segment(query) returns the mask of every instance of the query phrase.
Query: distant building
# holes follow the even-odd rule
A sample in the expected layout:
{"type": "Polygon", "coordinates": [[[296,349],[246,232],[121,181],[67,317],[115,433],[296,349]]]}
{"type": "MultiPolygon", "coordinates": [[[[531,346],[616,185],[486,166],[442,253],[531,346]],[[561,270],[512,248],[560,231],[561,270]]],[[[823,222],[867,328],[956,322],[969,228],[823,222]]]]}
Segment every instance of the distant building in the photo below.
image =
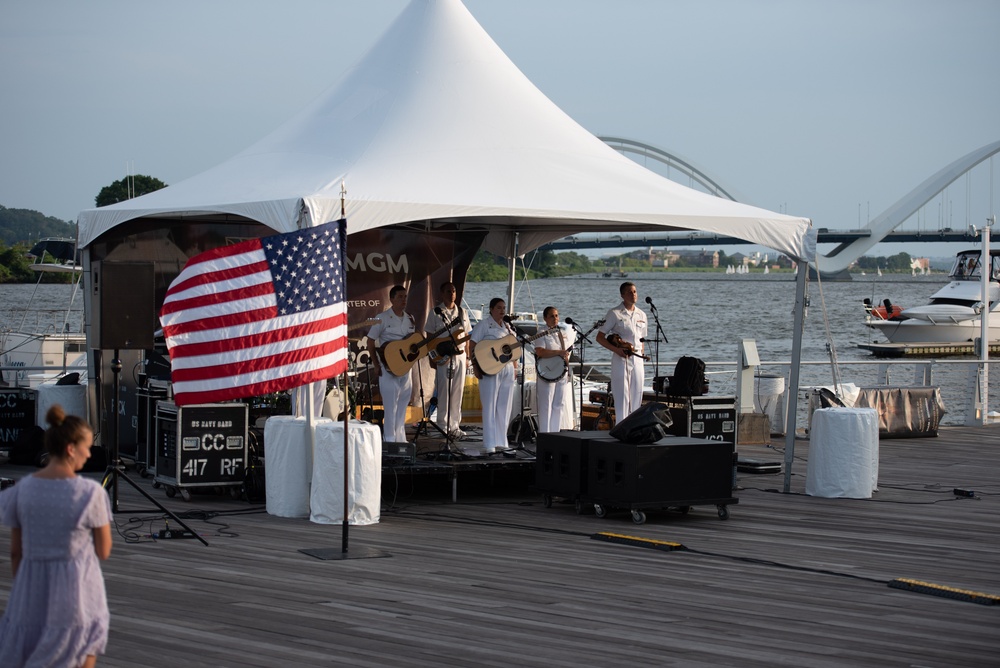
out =
{"type": "Polygon", "coordinates": [[[719,255],[718,251],[710,251],[704,250],[678,251],[675,252],[678,260],[683,260],[686,266],[699,267],[710,267],[717,268],[719,265],[719,255]]]}

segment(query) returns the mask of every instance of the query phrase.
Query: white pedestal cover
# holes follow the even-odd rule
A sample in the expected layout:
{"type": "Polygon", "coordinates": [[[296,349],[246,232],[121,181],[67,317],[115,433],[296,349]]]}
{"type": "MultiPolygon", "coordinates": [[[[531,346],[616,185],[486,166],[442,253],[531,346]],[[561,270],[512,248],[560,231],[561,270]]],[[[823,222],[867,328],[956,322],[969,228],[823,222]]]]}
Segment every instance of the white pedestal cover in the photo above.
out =
{"type": "Polygon", "coordinates": [[[266,509],[269,514],[281,517],[304,518],[310,515],[310,488],[313,464],[306,417],[274,416],[267,419],[264,429],[266,509]]]}
{"type": "Polygon", "coordinates": [[[816,410],[812,417],[806,485],[806,493],[813,496],[832,498],[871,498],[872,492],[877,490],[878,464],[878,412],[870,408],[824,408],[816,410]]]}
{"type": "Polygon", "coordinates": [[[70,385],[56,385],[54,381],[40,384],[37,388],[36,413],[36,424],[44,429],[48,428],[45,418],[50,407],[55,404],[61,405],[67,415],[74,415],[87,420],[87,411],[86,398],[87,388],[86,384],[70,385]]]}
{"type": "MultiPolygon", "coordinates": [[[[381,435],[377,426],[365,422],[352,420],[349,425],[349,510],[348,522],[353,525],[365,525],[378,523],[380,515],[381,487],[381,435]]],[[[344,445],[344,425],[342,421],[323,420],[317,427],[310,502],[310,521],[323,524],[339,524],[343,523],[344,445]]]]}

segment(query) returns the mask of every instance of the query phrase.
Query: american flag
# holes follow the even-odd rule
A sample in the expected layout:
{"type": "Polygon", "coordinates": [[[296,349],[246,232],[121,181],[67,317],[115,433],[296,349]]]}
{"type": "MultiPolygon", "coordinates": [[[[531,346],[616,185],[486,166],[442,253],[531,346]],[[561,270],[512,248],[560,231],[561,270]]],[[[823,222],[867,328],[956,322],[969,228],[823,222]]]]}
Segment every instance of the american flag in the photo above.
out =
{"type": "Polygon", "coordinates": [[[346,244],[346,222],[342,220],[295,232],[265,237],[207,251],[191,258],[168,289],[160,315],[170,359],[175,404],[180,405],[221,401],[267,394],[334,377],[347,369],[347,346],[344,251],[346,244]]]}

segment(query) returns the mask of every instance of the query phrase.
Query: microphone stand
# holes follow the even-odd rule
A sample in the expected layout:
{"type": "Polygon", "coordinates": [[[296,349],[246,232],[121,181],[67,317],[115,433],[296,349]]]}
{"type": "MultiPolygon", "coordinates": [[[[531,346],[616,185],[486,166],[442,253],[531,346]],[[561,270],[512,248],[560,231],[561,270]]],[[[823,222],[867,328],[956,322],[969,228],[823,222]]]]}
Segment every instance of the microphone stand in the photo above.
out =
{"type": "MultiPolygon", "coordinates": [[[[428,424],[441,434],[445,439],[444,447],[440,450],[426,455],[429,459],[437,460],[466,459],[470,458],[463,452],[452,449],[453,440],[450,430],[443,429],[436,423],[430,420],[429,413],[425,405],[423,416],[416,433],[421,434],[421,428],[426,435],[428,424]]],[[[454,371],[454,355],[449,355],[449,367],[447,392],[448,406],[445,423],[447,428],[450,423],[450,418],[452,405],[451,394],[454,371]]],[[[454,334],[451,330],[451,323],[440,308],[436,308],[435,312],[448,329],[448,334],[454,344],[454,334]]],[[[443,388],[437,388],[437,410],[441,411],[440,402],[443,388]]],[[[421,378],[421,400],[423,401],[422,375],[418,370],[418,374],[421,378]]],[[[436,379],[436,367],[434,367],[435,377],[436,379]]]]}
{"type": "Polygon", "coordinates": [[[585,333],[572,319],[568,318],[564,321],[575,329],[577,336],[577,341],[579,341],[579,359],[580,363],[579,384],[579,430],[583,432],[583,397],[584,389],[583,385],[585,369],[584,363],[586,343],[592,343],[585,333]]]}
{"type": "MultiPolygon", "coordinates": [[[[658,310],[650,297],[646,297],[646,301],[650,308],[651,313],[654,319],[656,329],[653,340],[654,344],[654,379],[659,376],[659,351],[660,335],[662,334],[664,344],[669,342],[658,318],[658,310]]],[[[656,398],[659,399],[659,391],[656,389],[655,394],[656,398]]],[[[644,342],[648,342],[650,339],[643,339],[644,342]]]]}
{"type": "Polygon", "coordinates": [[[521,345],[522,353],[522,362],[519,369],[520,375],[520,409],[518,421],[517,436],[517,444],[515,448],[508,448],[508,450],[522,450],[532,455],[536,454],[527,450],[524,445],[524,439],[525,433],[528,429],[525,420],[525,376],[526,366],[525,362],[526,358],[525,354],[526,350],[527,338],[525,334],[517,325],[510,321],[508,321],[521,345]]]}

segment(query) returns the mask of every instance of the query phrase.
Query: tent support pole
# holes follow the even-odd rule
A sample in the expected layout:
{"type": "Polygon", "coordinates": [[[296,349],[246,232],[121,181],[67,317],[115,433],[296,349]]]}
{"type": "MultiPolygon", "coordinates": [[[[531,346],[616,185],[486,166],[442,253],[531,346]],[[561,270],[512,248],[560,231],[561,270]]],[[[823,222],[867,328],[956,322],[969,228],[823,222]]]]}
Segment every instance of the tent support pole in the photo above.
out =
{"type": "Polygon", "coordinates": [[[507,303],[507,313],[513,317],[514,307],[514,294],[516,278],[516,265],[519,248],[519,233],[515,232],[513,239],[513,246],[509,262],[508,296],[507,303]]]}
{"type": "Polygon", "coordinates": [[[796,432],[798,392],[799,388],[802,344],[806,306],[806,287],[808,276],[809,266],[808,262],[800,262],[798,267],[794,315],[793,348],[792,352],[788,393],[785,436],[784,477],[783,492],[790,493],[791,472],[794,456],[794,447],[796,432]]]}

